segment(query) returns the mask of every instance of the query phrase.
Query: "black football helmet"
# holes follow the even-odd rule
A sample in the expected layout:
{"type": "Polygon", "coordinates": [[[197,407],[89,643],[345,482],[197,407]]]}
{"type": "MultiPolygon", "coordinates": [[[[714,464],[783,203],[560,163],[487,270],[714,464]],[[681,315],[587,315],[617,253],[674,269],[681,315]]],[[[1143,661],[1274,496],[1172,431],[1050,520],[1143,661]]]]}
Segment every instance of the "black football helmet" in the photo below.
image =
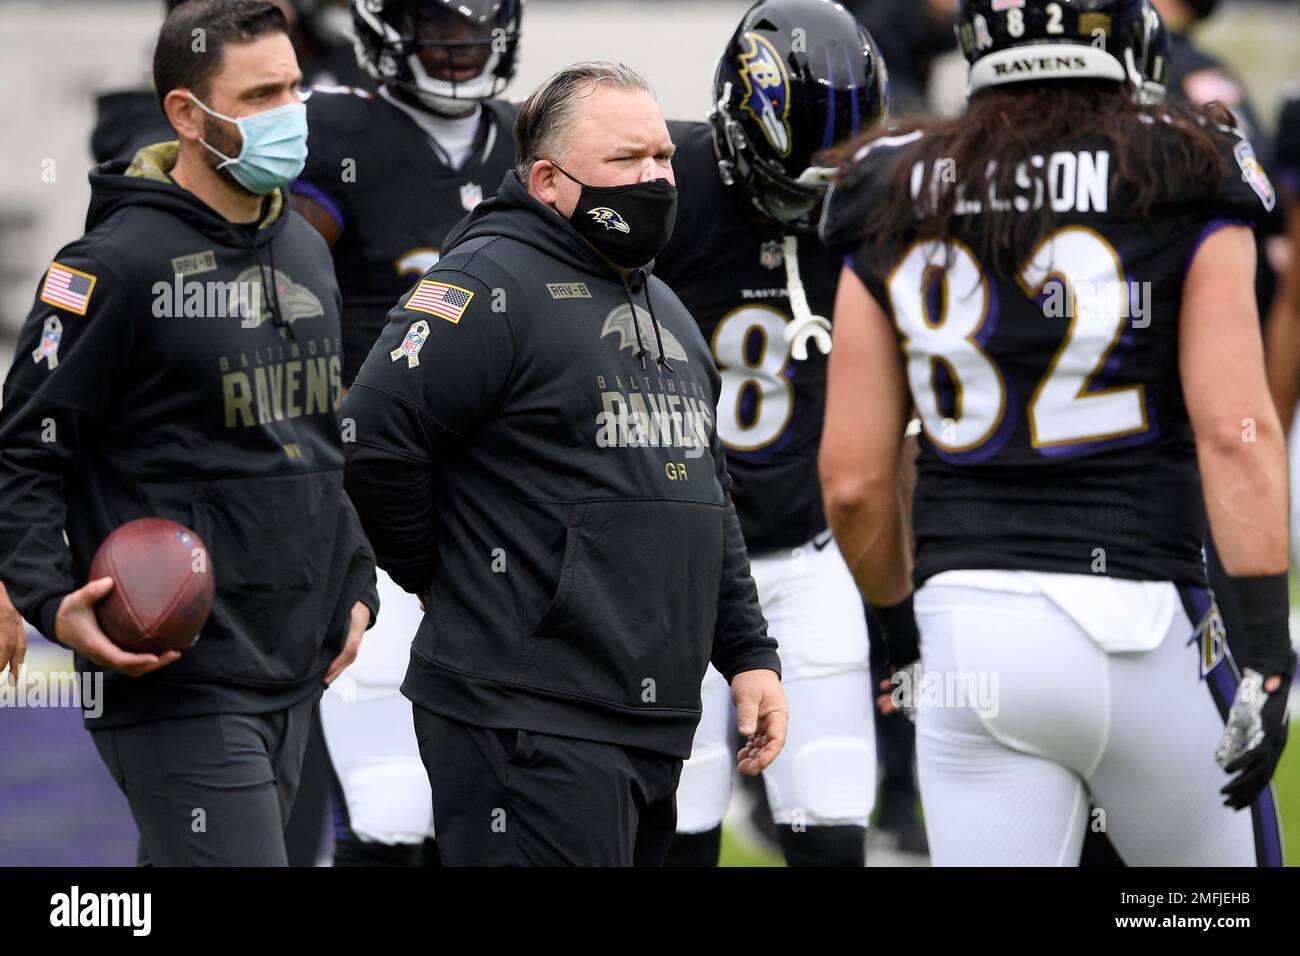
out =
{"type": "Polygon", "coordinates": [[[499,95],[514,77],[520,40],[524,0],[351,0],[357,62],[379,84],[402,92],[438,113],[458,113],[480,100],[499,95]]]}
{"type": "Polygon", "coordinates": [[[746,12],[718,63],[714,84],[714,109],[709,116],[721,176],[726,183],[739,182],[759,211],[796,232],[813,233],[827,186],[824,172],[814,167],[816,154],[884,119],[888,108],[888,82],[883,60],[870,35],[844,7],[830,0],[761,0],[746,12]]]}
{"type": "Polygon", "coordinates": [[[1148,0],[962,0],[955,25],[958,42],[970,66],[969,93],[993,86],[1031,80],[1104,79],[1128,85],[1135,99],[1142,99],[1145,83],[1156,82],[1154,57],[1161,52],[1165,63],[1160,67],[1161,79],[1167,70],[1167,51],[1156,51],[1163,25],[1148,0]]]}

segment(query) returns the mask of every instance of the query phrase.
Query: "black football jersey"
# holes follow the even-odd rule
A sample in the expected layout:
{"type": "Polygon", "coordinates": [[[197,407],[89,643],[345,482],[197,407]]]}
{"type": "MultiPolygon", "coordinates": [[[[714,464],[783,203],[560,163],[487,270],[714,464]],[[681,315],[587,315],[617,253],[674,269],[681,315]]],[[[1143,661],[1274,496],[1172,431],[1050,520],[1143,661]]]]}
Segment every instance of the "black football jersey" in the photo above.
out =
{"type": "Polygon", "coordinates": [[[332,253],[343,301],[344,385],[349,387],[399,298],[437,261],[444,236],[483,198],[494,194],[507,170],[515,165],[515,147],[512,128],[516,107],[504,101],[484,100],[479,131],[471,154],[462,169],[448,167],[422,128],[411,117],[381,96],[347,87],[316,87],[308,101],[309,155],[306,167],[291,189],[321,204],[342,225],[342,234],[332,253]]]}
{"type": "MultiPolygon", "coordinates": [[[[733,482],[733,495],[749,550],[760,552],[803,545],[825,528],[816,460],[823,419],[827,358],[809,343],[807,361],[794,361],[782,333],[791,319],[779,226],[764,219],[739,186],[725,186],[720,178],[709,127],[703,123],[672,122],[668,126],[677,150],[672,163],[680,197],[672,241],[656,261],[654,272],[674,290],[700,326],[723,379],[716,421],[733,482]]],[[[831,318],[840,263],[813,235],[798,239],[800,272],[812,313],[831,318]]]]}
{"type": "MultiPolygon", "coordinates": [[[[852,268],[894,322],[912,398],[923,427],[914,508],[917,584],[944,570],[971,568],[1017,569],[1090,574],[1203,586],[1204,519],[1194,443],[1178,370],[1178,325],[1184,277],[1196,249],[1217,226],[1231,221],[1257,224],[1273,201],[1272,188],[1247,140],[1225,131],[1221,143],[1230,172],[1219,188],[1206,195],[1186,195],[1137,222],[1110,177],[1117,165],[1104,143],[1072,142],[1043,155],[1057,220],[1053,232],[1021,261],[1015,278],[1003,278],[977,259],[980,202],[1032,203],[1033,197],[960,197],[971,217],[955,217],[952,242],[913,241],[893,262],[878,262],[859,239],[894,163],[908,163],[915,134],[882,141],[860,156],[845,185],[832,189],[822,227],[823,239],[852,252],[852,268]]],[[[1159,123],[1156,146],[1163,149],[1178,131],[1159,123]]]]}

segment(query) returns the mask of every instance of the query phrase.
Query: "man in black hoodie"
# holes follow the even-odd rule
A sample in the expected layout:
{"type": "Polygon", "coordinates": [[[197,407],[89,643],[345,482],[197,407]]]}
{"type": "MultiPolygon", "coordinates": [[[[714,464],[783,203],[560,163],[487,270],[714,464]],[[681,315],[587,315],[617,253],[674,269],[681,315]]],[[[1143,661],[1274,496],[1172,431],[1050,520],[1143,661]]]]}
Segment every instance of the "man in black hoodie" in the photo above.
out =
{"type": "Polygon", "coordinates": [[[557,73],[530,96],[515,121],[518,167],[442,244],[442,258],[400,302],[344,402],[344,428],[355,425],[357,441],[346,443],[348,485],[384,570],[427,605],[402,691],[415,703],[415,726],[432,787],[441,858],[448,864],[659,864],[674,834],[676,784],[700,715],[700,682],[710,660],[731,684],[741,732],[751,738],[738,757],[741,771],[755,775],[779,753],[788,721],[776,651],[759,608],[714,421],[720,378],[690,312],[648,269],[672,231],[676,200],[668,130],[644,79],[614,64],[580,64],[557,73]]]}
{"type": "Polygon", "coordinates": [[[172,14],[162,28],[154,62],[156,88],[179,141],[146,147],[130,163],[112,162],[94,171],[87,233],[60,251],[40,285],[5,386],[0,423],[0,575],[19,610],[47,636],[74,650],[80,679],[103,691],[85,723],[139,825],[141,863],[273,865],[286,862],[282,829],[294,796],[311,712],[324,688],[349,662],[376,610],[373,556],[342,488],[342,449],[337,417],[342,367],[338,292],[325,243],[287,204],[285,185],[301,168],[306,136],[297,89],[300,77],[281,12],[261,0],[192,0],[172,14]],[[115,587],[112,577],[83,583],[96,547],[117,525],[146,516],[166,517],[193,528],[207,545],[217,595],[210,619],[192,648],[157,655],[126,652],[111,643],[96,625],[94,605],[115,587]]]}

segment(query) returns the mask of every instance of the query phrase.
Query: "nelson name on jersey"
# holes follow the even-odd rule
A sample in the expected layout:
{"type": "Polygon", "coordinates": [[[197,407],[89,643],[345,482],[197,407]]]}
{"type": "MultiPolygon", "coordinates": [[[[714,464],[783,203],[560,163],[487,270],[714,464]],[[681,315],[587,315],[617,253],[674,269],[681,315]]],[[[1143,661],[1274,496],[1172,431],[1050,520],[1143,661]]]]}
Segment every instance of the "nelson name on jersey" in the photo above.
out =
{"type": "Polygon", "coordinates": [[[1109,183],[1110,155],[1108,150],[1056,151],[1046,156],[1034,155],[1025,163],[1018,164],[1015,172],[1016,194],[1009,197],[997,195],[993,169],[989,169],[987,195],[976,197],[967,193],[951,160],[941,159],[934,162],[927,177],[924,163],[918,161],[912,168],[910,181],[912,198],[917,200],[928,182],[932,203],[948,184],[955,184],[958,191],[955,215],[970,215],[983,213],[985,201],[993,210],[1025,212],[1042,208],[1046,196],[1055,212],[1107,212],[1109,207],[1109,183]],[[1030,166],[1043,171],[1041,176],[1030,175],[1030,166]]]}

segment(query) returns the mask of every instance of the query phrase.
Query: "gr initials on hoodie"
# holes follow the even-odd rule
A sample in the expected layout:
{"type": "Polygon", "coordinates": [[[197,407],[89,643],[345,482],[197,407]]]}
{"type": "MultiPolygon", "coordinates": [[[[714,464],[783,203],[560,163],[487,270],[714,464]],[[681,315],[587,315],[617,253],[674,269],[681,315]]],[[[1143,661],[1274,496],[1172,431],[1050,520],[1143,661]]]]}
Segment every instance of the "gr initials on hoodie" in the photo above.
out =
{"type": "MultiPolygon", "coordinates": [[[[342,362],[339,295],[328,250],[313,228],[286,207],[284,192],[272,193],[260,223],[233,225],[169,178],[179,147],[170,142],[142,149],[131,163],[112,161],[93,172],[87,234],[60,250],[39,285],[5,384],[0,423],[0,575],[19,610],[51,640],[60,598],[86,583],[91,558],[106,535],[128,520],[163,516],[194,529],[207,546],[217,594],[212,614],[199,639],[177,662],[140,678],[105,670],[104,710],[94,729],[157,718],[219,713],[264,713],[285,708],[321,691],[323,675],[345,642],[351,607],[360,599],[377,611],[372,554],[342,487],[343,454],[337,417],[342,362]]],[[[78,657],[77,669],[84,674],[102,669],[78,657]]]]}
{"type": "Polygon", "coordinates": [[[700,711],[700,685],[709,660],[729,679],[743,670],[781,666],[757,601],[715,422],[720,379],[696,323],[668,286],[642,269],[625,278],[601,260],[568,221],[530,196],[511,170],[494,198],[480,204],[443,242],[442,258],[399,303],[343,404],[344,423],[355,426],[355,441],[346,443],[348,487],[383,568],[406,590],[428,596],[402,692],[421,707],[477,726],[537,731],[688,756],[700,711]]]}

